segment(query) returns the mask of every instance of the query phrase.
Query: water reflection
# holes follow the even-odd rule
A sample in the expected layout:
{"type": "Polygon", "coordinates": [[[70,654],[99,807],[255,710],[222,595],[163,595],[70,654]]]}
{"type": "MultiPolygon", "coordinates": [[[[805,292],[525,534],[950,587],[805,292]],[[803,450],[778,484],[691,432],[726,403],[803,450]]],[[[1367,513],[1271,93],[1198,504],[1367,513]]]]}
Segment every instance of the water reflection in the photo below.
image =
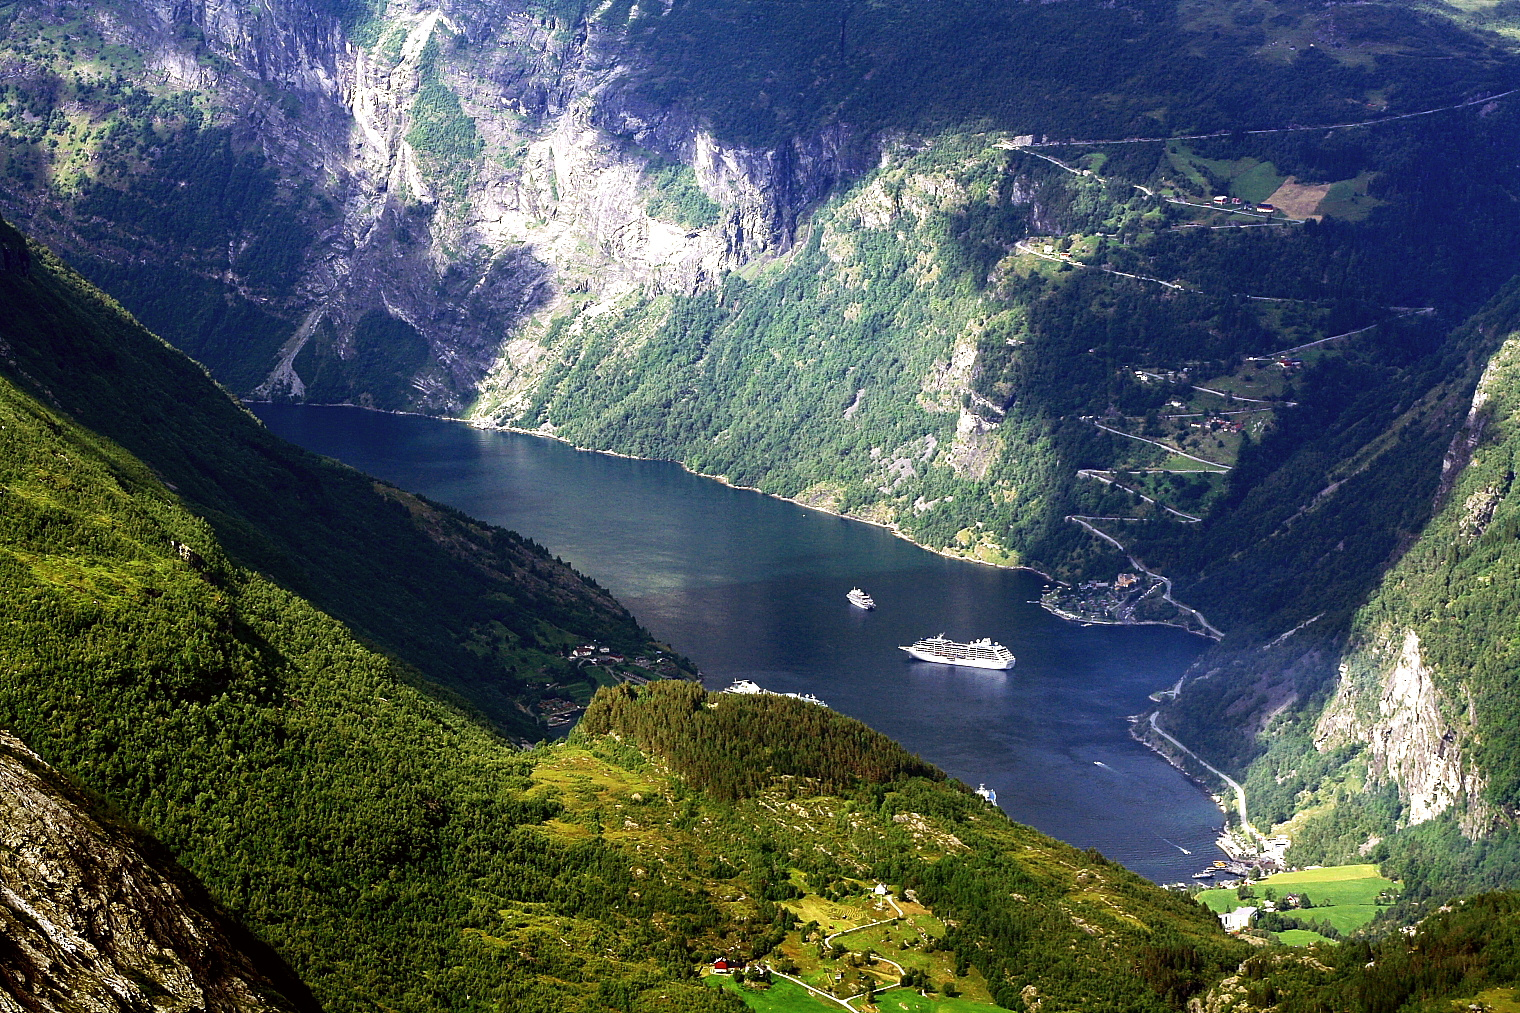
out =
{"type": "Polygon", "coordinates": [[[1000,805],[1013,817],[1082,847],[1094,846],[1152,879],[1182,880],[1212,858],[1219,812],[1201,790],[1129,737],[1125,716],[1145,708],[1149,692],[1172,683],[1202,646],[1195,638],[1166,628],[1084,627],[1056,620],[1032,603],[1042,584],[1035,575],[943,559],[876,529],[689,475],[674,465],[583,453],[549,440],[472,429],[461,424],[341,408],[258,405],[255,410],[280,436],[535,539],[613,591],[654,633],[697,661],[714,688],[744,677],[776,691],[811,693],[897,739],[959,778],[997,789],[1000,805]],[[958,640],[988,636],[1008,646],[1020,659],[1009,674],[911,662],[897,647],[942,632],[958,640]],[[856,583],[874,596],[879,607],[869,614],[847,604],[843,594],[856,583]]]}

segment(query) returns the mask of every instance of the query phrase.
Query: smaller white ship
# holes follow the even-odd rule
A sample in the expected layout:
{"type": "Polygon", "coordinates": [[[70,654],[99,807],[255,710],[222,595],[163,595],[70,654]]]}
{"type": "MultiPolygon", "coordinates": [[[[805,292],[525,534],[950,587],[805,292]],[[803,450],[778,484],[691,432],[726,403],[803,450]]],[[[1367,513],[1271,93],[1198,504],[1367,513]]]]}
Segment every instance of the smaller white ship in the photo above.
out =
{"type": "Polygon", "coordinates": [[[1007,670],[1014,667],[1015,657],[1007,648],[986,638],[966,643],[960,643],[946,639],[943,634],[937,637],[922,639],[910,646],[903,646],[899,648],[918,660],[940,664],[996,670],[1007,670]]]}
{"type": "Polygon", "coordinates": [[[857,587],[851,589],[846,596],[847,600],[853,605],[864,610],[871,610],[875,608],[875,603],[871,596],[861,589],[857,587]]]}
{"type": "Polygon", "coordinates": [[[997,800],[997,796],[995,790],[987,787],[983,782],[973,793],[991,803],[996,804],[997,800]]]}
{"type": "Polygon", "coordinates": [[[722,693],[740,695],[765,695],[786,697],[822,707],[829,707],[825,701],[810,693],[780,693],[762,688],[753,681],[736,679],[731,686],[721,691],[722,693]]]}

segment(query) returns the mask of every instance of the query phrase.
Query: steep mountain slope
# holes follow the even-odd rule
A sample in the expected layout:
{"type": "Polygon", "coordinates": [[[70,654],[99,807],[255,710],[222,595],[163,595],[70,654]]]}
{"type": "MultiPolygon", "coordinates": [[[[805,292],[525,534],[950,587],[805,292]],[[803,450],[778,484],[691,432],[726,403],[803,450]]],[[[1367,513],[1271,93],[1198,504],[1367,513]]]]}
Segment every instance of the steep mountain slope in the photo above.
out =
{"type": "MultiPolygon", "coordinates": [[[[513,533],[494,529],[278,441],[216,386],[198,366],[151,335],[40,248],[28,257],[29,270],[0,274],[0,295],[9,311],[0,326],[0,355],[5,373],[48,403],[132,453],[211,525],[219,542],[237,558],[345,621],[359,634],[417,669],[424,677],[457,691],[507,731],[533,739],[542,734],[522,705],[527,682],[585,681],[563,656],[566,647],[592,637],[626,650],[644,649],[649,638],[610,596],[513,533]]],[[[27,252],[19,234],[0,223],[0,239],[18,260],[27,252]]],[[[182,539],[196,553],[196,541],[182,539]]]]}
{"type": "MultiPolygon", "coordinates": [[[[1485,355],[1452,365],[1450,385],[1401,422],[1403,442],[1440,414],[1457,415],[1439,469],[1426,465],[1411,492],[1432,512],[1429,523],[1392,548],[1387,573],[1364,597],[1348,595],[1266,645],[1250,648],[1237,636],[1202,658],[1178,699],[1163,710],[1162,725],[1244,781],[1254,824],[1264,832],[1277,825],[1295,839],[1288,860],[1301,864],[1329,864],[1372,855],[1406,884],[1397,916],[1404,917],[1469,890],[1513,886],[1516,874],[1515,688],[1511,652],[1516,632],[1511,594],[1508,510],[1517,322],[1520,318],[1520,291],[1512,284],[1459,332],[1466,346],[1485,355]]],[[[1383,452],[1409,454],[1391,439],[1383,452]]]]}
{"type": "MultiPolygon", "coordinates": [[[[585,446],[675,459],[707,473],[885,524],[937,549],[998,563],[1031,565],[1068,583],[1047,604],[1086,621],[1167,621],[1223,641],[1161,722],[1210,761],[1242,776],[1273,822],[1363,787],[1344,764],[1364,731],[1312,731],[1350,644],[1369,644],[1364,609],[1430,519],[1443,481],[1442,461],[1497,338],[1482,311],[1520,267],[1512,237],[1520,227],[1520,75],[1507,8],[1479,15],[1378,3],[1310,9],[1279,3],[854,4],[412,2],[103,5],[41,0],[3,10],[6,206],[239,393],[423,410],[558,435],[585,446]]],[[[433,656],[495,721],[514,728],[525,679],[565,638],[513,625],[480,604],[503,586],[493,576],[459,592],[427,637],[393,640],[424,591],[371,595],[390,568],[318,553],[349,536],[266,519],[340,511],[297,495],[303,476],[246,455],[247,489],[182,483],[178,459],[116,435],[211,517],[229,550],[420,668],[433,656]],[[520,642],[540,650],[530,663],[502,660],[520,642]]],[[[625,619],[591,632],[578,590],[554,625],[609,639],[636,635],[625,619]]],[[[1467,795],[1503,761],[1488,753],[1460,768],[1467,795]]],[[[1411,805],[1380,773],[1370,806],[1411,805]]],[[[534,569],[516,555],[488,563],[496,573],[534,569]]],[[[560,593],[533,583],[533,610],[560,593]]],[[[1423,752],[1446,750],[1446,723],[1423,752]]]]}
{"type": "MultiPolygon", "coordinates": [[[[609,978],[643,975],[662,981],[657,947],[642,945],[630,970],[594,957],[586,970],[542,969],[476,942],[510,903],[526,902],[581,919],[605,939],[621,938],[663,906],[679,911],[695,902],[683,887],[626,912],[632,883],[625,862],[596,845],[561,846],[530,829],[556,811],[552,802],[524,794],[534,762],[472,717],[417,690],[403,666],[358,644],[339,623],[229,558],[213,530],[131,454],[28,396],[8,378],[0,378],[4,477],[0,587],[8,619],[0,631],[0,719],[61,770],[110,799],[165,844],[228,910],[248,924],[289,960],[327,1008],[469,1008],[471,995],[482,1005],[553,1009],[609,978]]],[[[45,274],[45,262],[27,280],[5,279],[10,291],[45,274]]],[[[98,335],[101,355],[116,346],[98,335]]]]}
{"type": "Polygon", "coordinates": [[[155,844],[101,820],[97,809],[14,737],[0,732],[0,836],[5,894],[0,908],[0,1009],[13,1013],[60,1009],[124,1012],[156,1007],[251,1011],[316,1011],[319,1007],[290,970],[262,944],[215,909],[200,886],[167,859],[155,844]]]}
{"type": "MultiPolygon", "coordinates": [[[[1278,13],[1264,34],[1260,11],[1225,22],[1167,4],[937,5],[551,4],[276,3],[259,15],[213,5],[140,5],[128,17],[58,0],[10,10],[5,39],[17,75],[6,104],[16,212],[239,392],[447,412],[560,434],[584,445],[655,456],[896,527],[935,548],[1070,576],[1112,576],[1125,555],[1071,520],[1155,513],[1157,521],[1229,513],[1201,528],[1101,530],[1184,583],[1281,522],[1251,491],[1282,507],[1327,470],[1362,467],[1369,441],[1435,381],[1422,355],[1512,273],[1514,104],[1503,99],[1520,66],[1499,39],[1391,6],[1373,5],[1354,16],[1278,13]],[[1325,418],[1348,382],[1311,369],[1319,404],[1221,490],[1240,441],[1274,432],[1283,406],[1247,416],[1243,437],[1217,431],[1240,413],[1195,391],[1254,357],[1374,324],[1354,403],[1325,418]],[[1260,200],[1292,192],[1298,220],[1209,215],[1186,202],[1219,190],[1260,200]],[[1351,441],[1304,441],[1331,425],[1364,434],[1351,441]],[[1153,142],[1056,144],[1067,136],[1153,142]],[[1432,251],[1415,266],[1401,254],[1417,242],[1432,251]],[[1307,132],[1310,122],[1370,125],[1307,132]]],[[[1363,515],[1379,533],[1343,560],[1363,590],[1420,511],[1396,504],[1363,515]]],[[[1283,602],[1217,592],[1239,578],[1224,567],[1193,593],[1205,610],[1245,605],[1214,625],[1277,624],[1283,602]]],[[[1139,614],[1205,629],[1146,583],[1139,614]]]]}
{"type": "MultiPolygon", "coordinates": [[[[237,560],[190,496],[174,492],[142,459],[42,399],[62,399],[61,379],[39,377],[47,348],[67,350],[72,402],[98,412],[110,384],[142,358],[175,357],[47,256],[6,234],[2,297],[8,312],[0,390],[0,606],[0,724],[162,842],[219,904],[276,948],[328,1009],[736,1010],[734,997],[696,984],[693,966],[720,953],[757,957],[775,949],[798,963],[839,963],[833,947],[818,956],[806,913],[882,878],[918,896],[907,920],[927,934],[896,941],[895,965],[985,1000],[1047,995],[1054,1006],[1117,993],[1128,1009],[1155,1010],[1204,988],[1239,956],[1210,913],[1100,859],[1020,827],[860,723],[796,700],[714,697],[680,680],[596,698],[580,742],[524,753],[472,715],[418,687],[404,664],[363,646],[339,622],[237,560]],[[766,756],[734,748],[737,742],[764,744],[766,756]],[[714,752],[710,721],[726,729],[714,752]]],[[[228,423],[203,377],[165,418],[213,483],[228,423]]],[[[64,847],[81,847],[93,831],[78,823],[64,847]]],[[[163,411],[145,385],[135,411],[163,411]]],[[[154,450],[127,417],[118,430],[154,450]]],[[[71,916],[88,917],[88,904],[67,904],[71,916]]]]}

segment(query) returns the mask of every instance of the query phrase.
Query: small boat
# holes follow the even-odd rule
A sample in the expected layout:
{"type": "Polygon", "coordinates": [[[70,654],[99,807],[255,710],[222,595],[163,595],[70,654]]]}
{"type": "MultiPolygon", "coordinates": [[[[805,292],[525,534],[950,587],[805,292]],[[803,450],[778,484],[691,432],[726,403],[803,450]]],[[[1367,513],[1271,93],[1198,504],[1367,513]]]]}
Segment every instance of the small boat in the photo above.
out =
{"type": "Polygon", "coordinates": [[[997,800],[997,796],[995,790],[987,787],[983,782],[973,793],[991,803],[996,804],[997,800]]]}
{"type": "Polygon", "coordinates": [[[960,643],[949,640],[942,633],[939,637],[922,639],[910,646],[903,646],[899,648],[918,660],[939,664],[997,670],[1007,670],[1014,667],[1015,657],[1007,648],[986,638],[966,643],[960,643]]]}
{"type": "Polygon", "coordinates": [[[872,610],[876,607],[874,601],[871,596],[864,591],[857,587],[852,589],[847,593],[846,598],[853,605],[864,610],[872,610]]]}
{"type": "Polygon", "coordinates": [[[1192,878],[1198,880],[1214,878],[1215,873],[1211,870],[1207,870],[1192,875],[1192,878]]]}

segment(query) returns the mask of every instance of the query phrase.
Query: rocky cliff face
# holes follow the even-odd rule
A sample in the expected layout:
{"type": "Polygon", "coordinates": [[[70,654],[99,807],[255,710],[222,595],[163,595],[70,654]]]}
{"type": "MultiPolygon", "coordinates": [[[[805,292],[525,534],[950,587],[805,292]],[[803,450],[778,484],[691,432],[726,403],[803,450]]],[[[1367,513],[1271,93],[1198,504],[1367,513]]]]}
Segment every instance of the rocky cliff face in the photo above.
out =
{"type": "Polygon", "coordinates": [[[1498,347],[1483,370],[1461,428],[1453,438],[1443,463],[1436,514],[1418,542],[1390,572],[1373,601],[1364,608],[1340,669],[1334,695],[1316,722],[1313,744],[1322,752],[1350,743],[1363,746],[1370,783],[1398,785],[1406,827],[1426,822],[1451,811],[1467,836],[1478,836],[1514,819],[1516,778],[1512,760],[1515,728],[1512,718],[1515,667],[1511,647],[1514,609],[1515,535],[1520,526],[1513,483],[1520,390],[1520,338],[1515,337],[1516,295],[1512,289],[1478,323],[1479,331],[1498,347]]]}
{"type": "Polygon", "coordinates": [[[212,911],[199,887],[184,873],[143,852],[143,842],[98,821],[50,768],[13,736],[0,731],[0,1010],[5,1013],[167,1011],[316,1011],[316,1004],[290,971],[265,947],[212,911]]]}
{"type": "MultiPolygon", "coordinates": [[[[182,268],[268,318],[279,347],[250,347],[238,373],[260,379],[234,385],[257,396],[347,400],[398,408],[372,389],[361,320],[377,311],[406,324],[426,343],[425,361],[400,364],[411,386],[391,402],[438,412],[460,412],[524,321],[570,305],[605,304],[636,290],[689,292],[711,286],[721,272],[791,247],[803,214],[841,180],[874,164],[876,144],[840,124],[763,150],[724,144],[687,112],[642,101],[630,83],[637,70],[616,28],[529,14],[506,4],[466,0],[439,5],[410,0],[383,5],[384,15],[346,30],[326,5],[290,0],[256,6],[201,0],[74,12],[49,3],[15,33],[67,31],[67,42],[6,61],[68,114],[80,151],[37,144],[34,187],[11,196],[6,210],[56,246],[141,270],[182,268]],[[258,228],[237,221],[195,253],[124,211],[108,223],[78,210],[78,195],[58,186],[64,161],[85,193],[105,186],[127,195],[165,185],[160,137],[119,163],[102,157],[110,123],[142,114],[101,92],[71,93],[58,75],[80,59],[77,45],[140,56],[113,67],[119,80],[164,103],[189,101],[199,112],[193,130],[225,132],[235,151],[264,159],[285,218],[299,220],[308,233],[272,255],[258,253],[258,228]],[[692,200],[709,202],[717,213],[698,223],[649,209],[659,170],[671,170],[692,200]],[[344,382],[312,385],[324,357],[344,382]],[[264,264],[282,257],[290,270],[272,279],[264,264]]],[[[165,135],[176,126],[150,111],[143,125],[165,135]]],[[[149,323],[174,334],[173,313],[149,323]]]]}
{"type": "Polygon", "coordinates": [[[1454,708],[1436,687],[1436,680],[1421,651],[1420,637],[1411,629],[1352,661],[1364,670],[1356,677],[1345,664],[1335,698],[1320,718],[1315,730],[1315,744],[1322,752],[1354,741],[1365,744],[1369,779],[1374,784],[1396,783],[1405,802],[1405,825],[1412,826],[1426,822],[1457,806],[1463,825],[1474,834],[1487,825],[1493,813],[1483,794],[1487,784],[1466,750],[1475,733],[1475,716],[1471,696],[1464,707],[1454,708]]]}

